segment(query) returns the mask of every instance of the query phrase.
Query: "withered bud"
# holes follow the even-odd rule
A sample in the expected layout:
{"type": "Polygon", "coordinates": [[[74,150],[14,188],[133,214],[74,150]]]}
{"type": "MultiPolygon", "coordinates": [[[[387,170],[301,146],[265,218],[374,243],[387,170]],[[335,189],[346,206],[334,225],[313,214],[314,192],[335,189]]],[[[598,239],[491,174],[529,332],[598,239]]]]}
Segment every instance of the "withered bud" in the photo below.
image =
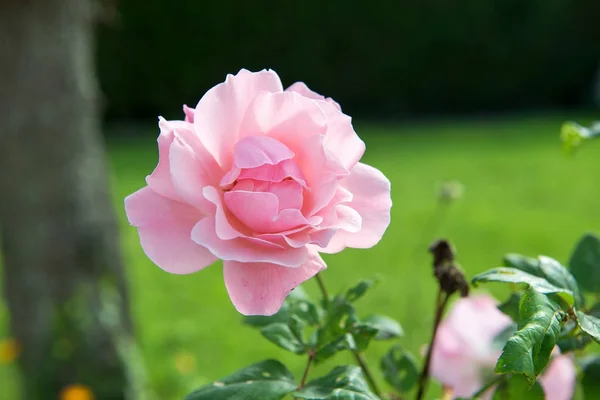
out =
{"type": "Polygon", "coordinates": [[[441,239],[431,244],[429,250],[434,256],[433,264],[434,270],[434,274],[442,290],[448,295],[450,295],[457,291],[461,294],[461,297],[467,297],[469,293],[469,284],[463,272],[458,264],[454,261],[455,253],[453,248],[449,241],[441,239]]]}

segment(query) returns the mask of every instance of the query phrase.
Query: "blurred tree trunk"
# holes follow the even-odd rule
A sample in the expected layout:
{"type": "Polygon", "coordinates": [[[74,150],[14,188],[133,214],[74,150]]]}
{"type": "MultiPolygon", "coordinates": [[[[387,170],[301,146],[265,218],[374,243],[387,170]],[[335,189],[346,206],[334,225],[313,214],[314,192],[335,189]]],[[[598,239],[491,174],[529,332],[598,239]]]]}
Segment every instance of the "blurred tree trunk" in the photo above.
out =
{"type": "Polygon", "coordinates": [[[119,252],[116,219],[111,206],[103,145],[100,133],[97,102],[98,94],[94,63],[94,0],[0,0],[0,228],[4,270],[4,290],[10,311],[12,332],[21,345],[20,367],[23,373],[23,399],[56,399],[58,392],[68,384],[77,383],[91,386],[97,399],[124,399],[127,385],[126,370],[115,344],[114,332],[129,332],[125,278],[119,252]],[[104,296],[111,293],[121,300],[115,309],[107,306],[104,296]]]}

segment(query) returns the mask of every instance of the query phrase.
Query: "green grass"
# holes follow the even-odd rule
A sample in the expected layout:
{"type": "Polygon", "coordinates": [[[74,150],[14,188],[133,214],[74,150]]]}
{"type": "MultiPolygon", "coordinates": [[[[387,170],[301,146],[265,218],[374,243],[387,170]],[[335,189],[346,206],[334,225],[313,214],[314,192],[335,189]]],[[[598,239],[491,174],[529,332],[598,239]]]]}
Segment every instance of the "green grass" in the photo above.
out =
{"type": "MultiPolygon", "coordinates": [[[[435,296],[435,286],[426,247],[435,237],[450,238],[458,250],[458,259],[469,276],[498,265],[506,252],[518,252],[534,256],[542,253],[566,262],[574,242],[586,231],[600,232],[600,141],[587,145],[573,158],[565,157],[561,151],[557,133],[564,116],[557,116],[397,125],[357,125],[357,130],[368,146],[363,161],[383,170],[392,183],[392,222],[383,240],[371,250],[349,249],[339,254],[324,257],[329,267],[324,276],[331,293],[347,287],[364,277],[381,276],[380,285],[357,304],[360,312],[382,312],[400,321],[407,334],[400,342],[416,353],[429,340],[435,296]],[[464,196],[451,207],[440,225],[421,239],[422,233],[436,207],[436,186],[445,179],[458,179],[465,187],[464,196]]],[[[184,276],[169,275],[151,263],[142,252],[135,229],[127,225],[122,205],[124,197],[144,185],[144,177],[151,172],[157,162],[154,136],[151,132],[145,140],[113,137],[109,142],[115,204],[122,227],[122,238],[132,294],[131,308],[136,322],[136,330],[152,389],[160,399],[180,399],[187,391],[230,373],[238,368],[269,357],[280,358],[298,377],[305,363],[304,357],[287,354],[262,339],[259,333],[241,324],[242,319],[230,303],[222,279],[221,265],[217,264],[195,274],[184,276]],[[195,367],[183,374],[177,370],[175,360],[184,351],[195,357],[195,367]]],[[[389,343],[376,343],[366,355],[376,371],[379,358],[388,347],[389,343]]],[[[325,372],[336,364],[353,361],[346,355],[340,355],[327,364],[315,369],[314,373],[325,372]]],[[[307,282],[304,286],[309,293],[317,295],[315,282],[307,282]]],[[[501,287],[491,285],[481,288],[502,295],[501,287]]]]}

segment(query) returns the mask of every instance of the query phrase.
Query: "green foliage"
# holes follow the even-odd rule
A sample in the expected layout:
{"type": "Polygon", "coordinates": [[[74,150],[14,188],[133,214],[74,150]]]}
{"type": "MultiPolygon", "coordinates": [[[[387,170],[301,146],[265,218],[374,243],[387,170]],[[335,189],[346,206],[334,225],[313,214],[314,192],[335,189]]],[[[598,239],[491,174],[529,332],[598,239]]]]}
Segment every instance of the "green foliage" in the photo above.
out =
{"type": "Polygon", "coordinates": [[[558,339],[564,319],[564,315],[559,306],[531,287],[524,292],[520,305],[520,317],[517,332],[510,338],[505,346],[496,366],[496,373],[504,373],[523,374],[533,383],[549,361],[553,349],[558,339]]]}
{"type": "Polygon", "coordinates": [[[345,0],[289,2],[278,2],[264,8],[230,1],[201,2],[190,0],[149,4],[141,0],[118,1],[118,20],[113,24],[103,25],[99,32],[98,73],[111,115],[126,118],[180,113],[180,101],[194,106],[205,91],[242,67],[253,69],[274,68],[282,77],[285,86],[302,79],[312,88],[339,101],[345,109],[357,112],[396,115],[419,112],[445,112],[567,105],[578,103],[587,95],[597,67],[600,28],[596,22],[600,7],[595,0],[547,0],[487,2],[467,2],[457,9],[444,0],[432,0],[427,8],[416,2],[349,2],[345,0]],[[368,59],[370,63],[355,63],[356,59],[368,59]],[[178,21],[174,24],[163,24],[156,21],[178,21]],[[553,65],[552,73],[541,73],[553,65]],[[364,84],[355,85],[359,77],[364,84]],[[186,59],[174,61],[178,56],[186,59]]]}
{"type": "Polygon", "coordinates": [[[381,315],[374,314],[366,317],[361,320],[361,323],[374,328],[378,331],[375,337],[376,340],[386,340],[403,336],[404,332],[400,324],[396,321],[389,317],[381,315]]]}
{"type": "Polygon", "coordinates": [[[581,368],[582,376],[581,385],[586,399],[594,399],[599,398],[600,394],[600,355],[595,354],[582,358],[579,363],[581,368]]]}
{"type": "Polygon", "coordinates": [[[380,400],[369,389],[368,385],[365,381],[360,368],[353,366],[337,366],[326,376],[311,381],[298,391],[293,393],[293,396],[300,399],[322,400],[337,399],[360,400],[380,400]]]}
{"type": "Polygon", "coordinates": [[[501,267],[489,270],[475,276],[472,280],[473,285],[484,282],[524,283],[528,285],[539,293],[550,294],[557,294],[571,306],[575,303],[573,292],[568,288],[554,286],[545,279],[522,271],[515,268],[507,268],[501,267]]]}
{"type": "Polygon", "coordinates": [[[263,336],[268,340],[276,344],[282,348],[297,354],[302,354],[306,352],[307,348],[302,335],[303,329],[303,323],[295,315],[290,320],[290,324],[281,323],[279,322],[267,325],[260,330],[263,336]]]}
{"type": "Polygon", "coordinates": [[[345,294],[345,300],[350,303],[354,302],[360,298],[365,295],[366,292],[378,282],[377,279],[364,279],[366,280],[361,280],[358,284],[348,290],[345,294]]]}
{"type": "Polygon", "coordinates": [[[417,361],[414,356],[399,345],[395,345],[382,357],[380,364],[380,368],[384,375],[386,382],[399,391],[404,393],[409,391],[414,387],[418,380],[419,376],[417,361]]]}
{"type": "Polygon", "coordinates": [[[574,153],[585,140],[600,136],[600,122],[595,122],[590,128],[586,127],[571,121],[569,121],[564,123],[561,129],[560,138],[563,144],[563,150],[568,154],[574,153]]]}
{"type": "Polygon", "coordinates": [[[570,270],[577,280],[582,290],[589,292],[596,293],[600,292],[600,238],[594,234],[586,233],[577,244],[571,256],[569,263],[570,270]]]}
{"type": "Polygon", "coordinates": [[[555,287],[567,289],[573,293],[576,306],[583,306],[583,297],[581,296],[577,282],[568,269],[563,266],[557,261],[549,257],[544,256],[540,256],[536,259],[517,254],[507,254],[504,259],[505,265],[515,268],[527,273],[544,279],[555,287]]]}
{"type": "Polygon", "coordinates": [[[278,361],[274,360],[265,360],[242,369],[231,375],[209,385],[203,387],[193,392],[186,397],[185,400],[243,400],[250,399],[273,400],[280,400],[289,393],[293,392],[297,386],[292,375],[285,366],[278,361]]]}
{"type": "Polygon", "coordinates": [[[520,303],[521,295],[520,293],[515,293],[513,292],[507,300],[503,303],[498,306],[498,309],[510,317],[516,322],[519,320],[519,307],[520,303]]]}
{"type": "Polygon", "coordinates": [[[576,311],[577,320],[580,328],[584,332],[590,336],[594,340],[600,343],[600,319],[586,314],[582,312],[576,311]]]}
{"type": "Polygon", "coordinates": [[[493,400],[511,400],[516,399],[539,400],[545,400],[545,395],[543,389],[537,381],[532,385],[523,375],[513,375],[501,383],[495,391],[493,396],[493,400]]]}

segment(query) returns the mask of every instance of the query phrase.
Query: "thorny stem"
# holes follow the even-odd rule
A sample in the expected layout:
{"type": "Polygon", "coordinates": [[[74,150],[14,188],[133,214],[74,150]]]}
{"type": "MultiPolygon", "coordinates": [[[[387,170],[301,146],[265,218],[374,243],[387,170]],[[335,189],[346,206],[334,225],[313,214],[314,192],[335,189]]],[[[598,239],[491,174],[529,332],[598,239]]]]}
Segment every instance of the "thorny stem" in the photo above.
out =
{"type": "Polygon", "coordinates": [[[506,375],[499,375],[487,383],[481,388],[470,398],[475,399],[476,399],[481,396],[488,390],[493,386],[499,383],[506,378],[506,375]]]}
{"type": "Polygon", "coordinates": [[[378,388],[374,379],[362,354],[357,351],[353,351],[354,356],[357,362],[361,368],[366,379],[373,392],[377,397],[381,398],[381,393],[378,388]]]}
{"type": "Polygon", "coordinates": [[[303,388],[306,382],[307,376],[315,356],[315,354],[314,350],[311,350],[308,355],[308,359],[307,362],[301,381],[300,386],[297,388],[299,389],[303,388]]]}
{"type": "MultiPolygon", "coordinates": [[[[381,392],[377,386],[372,374],[362,354],[357,351],[353,351],[354,356],[370,386],[371,390],[379,397],[381,397],[381,392]]],[[[318,284],[320,290],[323,297],[326,308],[329,304],[329,298],[328,293],[323,280],[320,275],[321,274],[316,274],[314,277],[318,284]]]]}
{"type": "Polygon", "coordinates": [[[436,303],[436,313],[434,321],[432,336],[428,347],[424,365],[419,380],[419,389],[415,400],[421,400],[424,396],[426,387],[428,382],[432,351],[435,341],[437,330],[440,323],[449,298],[450,296],[444,293],[440,287],[438,291],[436,303]]]}
{"type": "Polygon", "coordinates": [[[317,282],[322,295],[325,307],[327,308],[329,304],[329,298],[328,293],[325,287],[324,282],[320,275],[320,273],[317,273],[314,277],[317,282]]]}

